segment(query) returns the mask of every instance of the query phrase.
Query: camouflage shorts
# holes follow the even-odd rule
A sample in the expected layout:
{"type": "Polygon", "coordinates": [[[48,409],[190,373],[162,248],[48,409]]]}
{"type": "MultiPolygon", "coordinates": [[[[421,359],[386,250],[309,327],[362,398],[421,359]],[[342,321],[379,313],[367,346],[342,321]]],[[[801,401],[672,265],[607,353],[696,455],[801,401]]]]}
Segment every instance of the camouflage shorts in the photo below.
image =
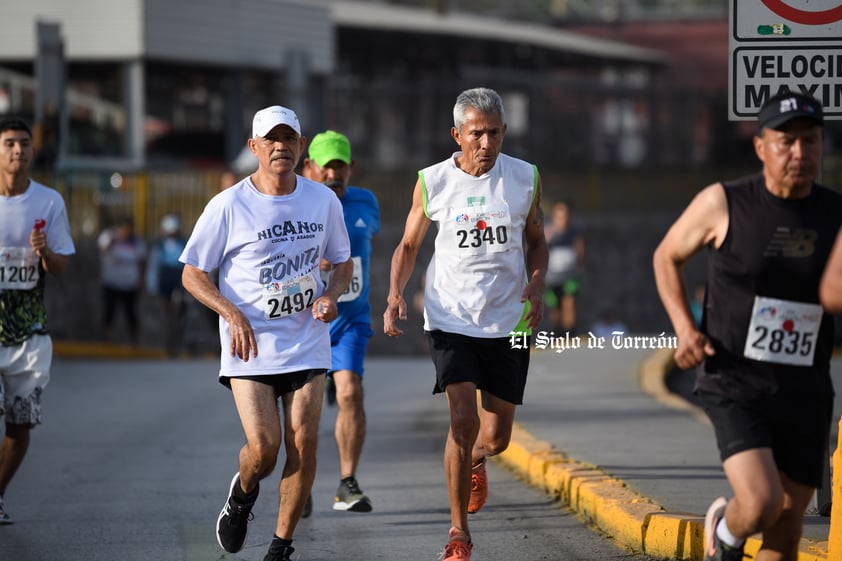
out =
{"type": "Polygon", "coordinates": [[[6,415],[5,422],[9,424],[36,425],[41,423],[41,393],[48,382],[52,356],[52,342],[48,335],[35,335],[17,346],[0,347],[0,416],[6,415]]]}

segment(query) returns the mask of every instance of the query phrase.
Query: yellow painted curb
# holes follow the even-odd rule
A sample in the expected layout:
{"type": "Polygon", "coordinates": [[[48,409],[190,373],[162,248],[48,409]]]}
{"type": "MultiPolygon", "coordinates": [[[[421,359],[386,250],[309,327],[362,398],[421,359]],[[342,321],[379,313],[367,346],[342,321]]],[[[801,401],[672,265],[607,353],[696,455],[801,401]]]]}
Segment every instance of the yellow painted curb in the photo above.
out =
{"type": "Polygon", "coordinates": [[[530,484],[563,501],[588,522],[594,525],[628,548],[664,558],[674,558],[675,543],[666,543],[661,536],[665,533],[662,528],[669,525],[668,516],[660,506],[636,493],[621,481],[608,475],[594,466],[573,460],[556,451],[550,443],[537,440],[520,425],[515,423],[510,444],[507,450],[497,457],[499,462],[516,472],[530,484]],[[655,528],[654,532],[649,532],[649,527],[655,528]]]}
{"type": "Polygon", "coordinates": [[[168,356],[166,352],[162,350],[115,344],[96,342],[74,341],[61,341],[53,340],[53,351],[55,356],[66,358],[111,359],[164,359],[168,356]]]}
{"type": "MultiPolygon", "coordinates": [[[[610,536],[624,547],[656,558],[693,561],[704,561],[704,515],[666,512],[660,505],[636,492],[623,482],[592,466],[568,457],[548,442],[536,439],[520,423],[514,423],[510,445],[505,452],[493,458],[500,464],[514,472],[529,484],[564,502],[582,518],[610,536]]],[[[686,409],[695,415],[702,411],[683,400],[684,406],[664,396],[668,393],[663,380],[671,368],[671,350],[654,352],[641,367],[641,384],[650,395],[659,395],[668,400],[668,405],[686,409]]],[[[829,561],[828,542],[801,539],[798,561],[829,561]]],[[[754,537],[747,540],[744,552],[755,557],[762,540],[754,537]]]]}
{"type": "Polygon", "coordinates": [[[833,456],[832,472],[836,474],[832,482],[832,497],[836,497],[831,506],[831,524],[829,532],[828,559],[842,559],[842,419],[840,419],[838,425],[838,444],[833,456]]]}

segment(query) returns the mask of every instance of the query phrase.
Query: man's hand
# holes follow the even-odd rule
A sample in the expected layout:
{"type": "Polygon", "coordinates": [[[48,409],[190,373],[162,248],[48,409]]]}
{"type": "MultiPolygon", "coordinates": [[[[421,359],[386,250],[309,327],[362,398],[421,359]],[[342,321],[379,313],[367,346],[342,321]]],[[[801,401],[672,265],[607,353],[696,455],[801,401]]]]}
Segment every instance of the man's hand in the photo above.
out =
{"type": "Polygon", "coordinates": [[[314,319],[328,323],[338,317],[338,308],[334,299],[326,295],[322,295],[312,304],[312,314],[314,319]]]}
{"type": "Polygon", "coordinates": [[[391,337],[400,336],[404,332],[396,326],[397,320],[407,320],[407,308],[406,303],[402,295],[397,295],[391,296],[387,299],[387,308],[383,315],[384,325],[384,333],[391,337]]]}
{"type": "Polygon", "coordinates": [[[696,330],[692,330],[684,337],[679,336],[678,341],[678,347],[673,355],[677,366],[685,370],[697,366],[707,357],[715,355],[715,350],[712,343],[706,335],[696,330]]]}
{"type": "Polygon", "coordinates": [[[522,293],[520,302],[524,303],[530,301],[530,308],[524,319],[527,321],[527,328],[534,329],[538,327],[543,318],[544,294],[544,282],[543,277],[539,271],[535,271],[522,293]]]}
{"type": "Polygon", "coordinates": [[[258,349],[252,326],[244,314],[239,309],[231,307],[235,310],[230,316],[225,318],[229,325],[231,344],[230,352],[231,356],[237,356],[245,362],[248,362],[251,356],[258,357],[258,349]]]}
{"type": "Polygon", "coordinates": [[[253,356],[258,357],[258,349],[252,325],[244,313],[220,293],[218,286],[211,281],[208,273],[192,265],[185,264],[182,273],[182,284],[185,290],[200,302],[218,314],[229,325],[230,343],[230,356],[236,356],[246,362],[253,356]]]}
{"type": "Polygon", "coordinates": [[[31,247],[39,258],[45,258],[47,254],[47,240],[46,233],[44,229],[44,225],[40,225],[36,222],[35,226],[31,232],[29,241],[31,247]]]}

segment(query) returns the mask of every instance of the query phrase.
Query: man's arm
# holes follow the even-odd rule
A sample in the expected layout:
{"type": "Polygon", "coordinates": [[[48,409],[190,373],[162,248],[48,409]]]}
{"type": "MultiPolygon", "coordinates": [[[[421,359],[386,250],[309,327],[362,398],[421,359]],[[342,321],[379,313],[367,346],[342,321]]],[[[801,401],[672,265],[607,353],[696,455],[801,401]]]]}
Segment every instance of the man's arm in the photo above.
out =
{"type": "Polygon", "coordinates": [[[46,233],[43,228],[33,228],[30,235],[30,245],[32,249],[40,259],[43,268],[45,272],[57,275],[63,273],[69,260],[69,255],[60,254],[53,251],[48,247],[46,233]]]}
{"type": "Polygon", "coordinates": [[[698,331],[690,311],[682,270],[685,263],[703,247],[710,243],[717,247],[722,243],[727,232],[728,222],[727,202],[722,184],[712,184],[699,193],[672,226],[653,254],[653,264],[656,283],[660,298],[669,316],[678,339],[679,345],[675,354],[676,365],[685,369],[698,365],[705,357],[714,354],[713,346],[704,334],[698,331]]]}
{"type": "Polygon", "coordinates": [[[418,252],[431,222],[424,210],[421,179],[416,182],[413,194],[412,205],[406,220],[405,229],[403,236],[392,257],[390,274],[389,293],[387,299],[387,307],[384,313],[384,333],[390,336],[398,336],[404,333],[396,325],[398,319],[406,320],[406,303],[403,297],[403,292],[414,268],[418,252]]]}
{"type": "Polygon", "coordinates": [[[830,313],[837,313],[842,312],[842,229],[840,229],[821,280],[819,291],[820,300],[826,311],[830,313]]]}
{"type": "Polygon", "coordinates": [[[526,222],[525,231],[527,272],[528,282],[522,293],[521,302],[530,301],[530,309],[525,318],[530,329],[537,328],[543,317],[544,282],[547,269],[548,257],[548,249],[544,233],[544,217],[541,204],[542,200],[542,185],[540,176],[538,176],[535,195],[526,222]]]}
{"type": "Polygon", "coordinates": [[[328,286],[325,289],[321,296],[314,301],[312,308],[313,317],[324,322],[330,322],[338,317],[337,299],[345,292],[353,276],[353,260],[350,258],[344,262],[333,266],[328,286]]]}
{"type": "Polygon", "coordinates": [[[182,279],[183,287],[200,302],[220,315],[228,324],[231,337],[230,356],[238,356],[246,363],[250,356],[258,356],[257,345],[252,326],[242,311],[220,293],[219,289],[211,280],[207,272],[186,263],[183,268],[182,279]]]}

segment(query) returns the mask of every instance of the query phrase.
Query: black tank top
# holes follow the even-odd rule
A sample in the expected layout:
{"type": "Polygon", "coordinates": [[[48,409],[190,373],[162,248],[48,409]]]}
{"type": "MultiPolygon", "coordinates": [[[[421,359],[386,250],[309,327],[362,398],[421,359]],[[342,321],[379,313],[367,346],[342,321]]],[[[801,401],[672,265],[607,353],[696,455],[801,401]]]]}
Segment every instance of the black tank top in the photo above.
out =
{"type": "MultiPolygon", "coordinates": [[[[782,199],[767,192],[762,173],[723,183],[729,212],[729,223],[726,237],[720,248],[709,247],[707,289],[701,329],[713,342],[717,354],[707,359],[697,370],[696,388],[737,397],[763,397],[785,392],[814,393],[833,392],[829,372],[833,341],[833,322],[831,316],[820,312],[813,316],[821,323],[815,336],[803,336],[780,318],[781,329],[752,325],[753,309],[756,296],[818,305],[818,288],[821,276],[842,221],[842,194],[815,184],[809,196],[803,199],[782,199]],[[779,353],[806,354],[815,346],[812,364],[802,366],[752,359],[744,356],[748,338],[752,351],[773,349],[779,353]]],[[[770,313],[775,314],[774,306],[769,306],[770,313]]]]}

